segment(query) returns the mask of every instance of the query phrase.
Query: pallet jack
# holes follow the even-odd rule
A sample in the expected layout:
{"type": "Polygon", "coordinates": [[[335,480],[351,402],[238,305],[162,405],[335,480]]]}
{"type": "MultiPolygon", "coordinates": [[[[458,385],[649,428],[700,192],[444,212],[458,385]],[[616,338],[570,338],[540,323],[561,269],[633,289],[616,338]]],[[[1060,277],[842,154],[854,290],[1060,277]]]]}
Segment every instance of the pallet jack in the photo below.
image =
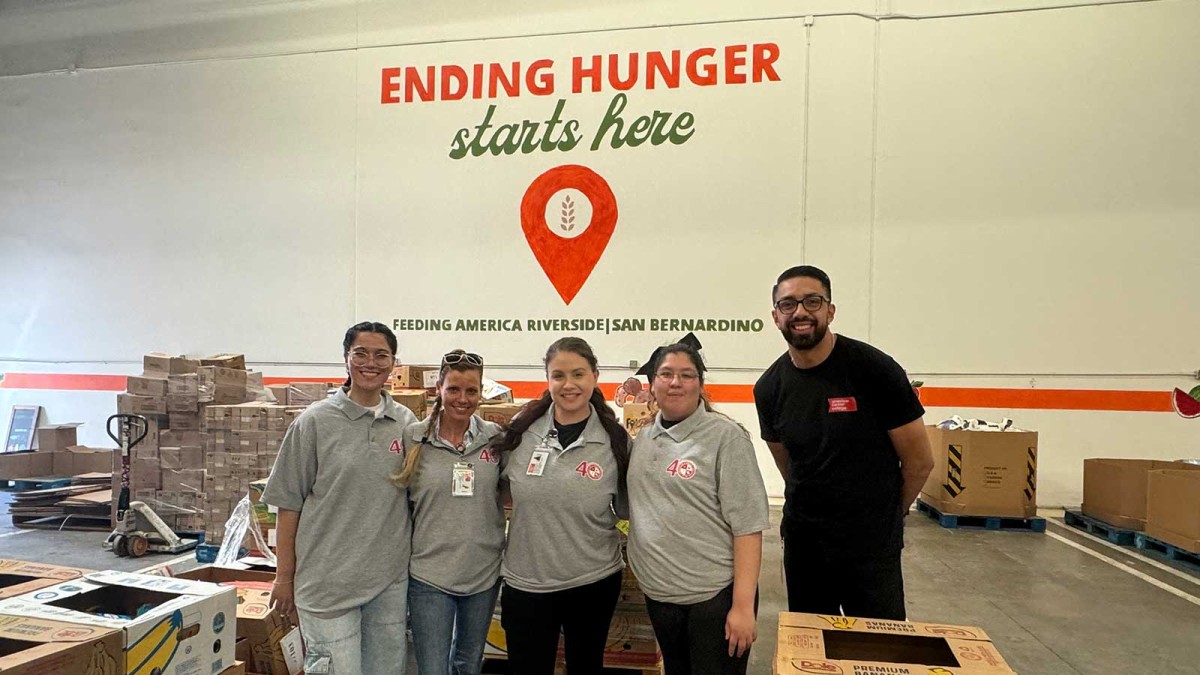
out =
{"type": "Polygon", "coordinates": [[[149,552],[174,554],[193,549],[198,545],[198,539],[181,539],[146,503],[139,501],[130,502],[129,486],[130,450],[144,440],[148,430],[148,422],[145,416],[121,413],[108,417],[106,433],[119,445],[121,456],[121,485],[118,501],[115,529],[110,533],[102,545],[102,549],[112,551],[119,557],[140,557],[149,552]]]}

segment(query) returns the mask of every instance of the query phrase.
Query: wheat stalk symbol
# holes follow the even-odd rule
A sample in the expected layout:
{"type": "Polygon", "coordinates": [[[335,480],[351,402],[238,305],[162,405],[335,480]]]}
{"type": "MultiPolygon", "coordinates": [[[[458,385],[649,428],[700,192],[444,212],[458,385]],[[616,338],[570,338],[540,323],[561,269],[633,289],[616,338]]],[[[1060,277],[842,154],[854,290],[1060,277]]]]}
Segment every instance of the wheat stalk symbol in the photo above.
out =
{"type": "Polygon", "coordinates": [[[569,232],[573,230],[575,226],[575,213],[574,215],[575,206],[570,196],[566,194],[561,206],[561,227],[563,231],[569,232]]]}

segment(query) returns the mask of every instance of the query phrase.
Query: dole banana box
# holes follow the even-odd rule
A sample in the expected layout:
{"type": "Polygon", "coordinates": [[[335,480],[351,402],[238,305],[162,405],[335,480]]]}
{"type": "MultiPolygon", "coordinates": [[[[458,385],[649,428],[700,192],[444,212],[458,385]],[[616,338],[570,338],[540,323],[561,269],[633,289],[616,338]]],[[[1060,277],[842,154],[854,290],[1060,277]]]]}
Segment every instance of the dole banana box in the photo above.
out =
{"type": "Polygon", "coordinates": [[[19,596],[44,587],[54,585],[77,578],[91,570],[72,568],[18,560],[0,559],[0,599],[19,596]]]}
{"type": "Polygon", "coordinates": [[[237,595],[235,589],[198,581],[115,571],[90,573],[78,579],[0,601],[0,614],[76,625],[122,631],[126,675],[212,675],[233,665],[236,639],[236,615],[237,595]]]}
{"type": "Polygon", "coordinates": [[[977,627],[781,612],[779,616],[778,637],[772,673],[776,675],[867,675],[874,674],[905,675],[1014,675],[984,631],[977,627]]]}
{"type": "Polygon", "coordinates": [[[41,619],[0,614],[0,673],[7,675],[120,675],[126,672],[121,630],[49,621],[41,619]]]}

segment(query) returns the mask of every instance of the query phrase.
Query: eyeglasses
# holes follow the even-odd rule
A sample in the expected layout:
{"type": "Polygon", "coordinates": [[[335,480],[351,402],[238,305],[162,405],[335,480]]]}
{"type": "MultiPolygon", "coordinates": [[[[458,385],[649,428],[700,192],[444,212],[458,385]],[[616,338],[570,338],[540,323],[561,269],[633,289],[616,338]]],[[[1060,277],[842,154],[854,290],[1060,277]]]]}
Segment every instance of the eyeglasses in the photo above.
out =
{"type": "Polygon", "coordinates": [[[350,360],[353,365],[362,366],[372,362],[377,365],[389,365],[394,363],[395,357],[392,353],[384,351],[380,351],[372,353],[361,349],[357,349],[350,352],[350,360]]]}
{"type": "Polygon", "coordinates": [[[819,311],[830,300],[824,296],[816,295],[810,295],[798,300],[794,298],[788,297],[783,298],[774,303],[775,309],[785,314],[791,314],[795,312],[799,306],[803,306],[806,311],[813,312],[819,311]]]}
{"type": "Polygon", "coordinates": [[[483,366],[483,358],[477,354],[465,352],[452,352],[445,354],[442,358],[442,363],[446,365],[454,365],[463,362],[473,366],[483,366]]]}
{"type": "Polygon", "coordinates": [[[700,375],[697,372],[689,370],[679,372],[675,372],[670,370],[662,370],[655,373],[656,378],[669,382],[678,377],[681,382],[686,384],[697,381],[700,375]]]}

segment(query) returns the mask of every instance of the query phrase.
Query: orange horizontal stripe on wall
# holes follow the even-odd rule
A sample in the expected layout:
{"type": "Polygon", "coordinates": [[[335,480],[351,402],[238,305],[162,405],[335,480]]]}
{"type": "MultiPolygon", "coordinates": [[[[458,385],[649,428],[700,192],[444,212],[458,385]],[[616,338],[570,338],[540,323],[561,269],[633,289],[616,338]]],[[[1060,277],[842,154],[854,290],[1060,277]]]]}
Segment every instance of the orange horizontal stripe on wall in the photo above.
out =
{"type": "MultiPolygon", "coordinates": [[[[1145,412],[1172,412],[1171,391],[1135,391],[1109,390],[921,387],[920,398],[925,407],[956,408],[990,408],[1145,412]]],[[[0,381],[0,388],[7,389],[122,392],[126,387],[126,375],[67,374],[59,373],[5,373],[0,381]]],[[[706,388],[715,403],[753,403],[753,386],[746,384],[708,384],[706,388]]],[[[516,399],[538,398],[547,387],[543,380],[529,381],[507,381],[501,382],[512,389],[516,399]]],[[[332,382],[336,380],[326,377],[264,377],[265,384],[280,384],[290,382],[332,382]]],[[[618,383],[601,383],[599,388],[610,401],[614,396],[618,383]]]]}

